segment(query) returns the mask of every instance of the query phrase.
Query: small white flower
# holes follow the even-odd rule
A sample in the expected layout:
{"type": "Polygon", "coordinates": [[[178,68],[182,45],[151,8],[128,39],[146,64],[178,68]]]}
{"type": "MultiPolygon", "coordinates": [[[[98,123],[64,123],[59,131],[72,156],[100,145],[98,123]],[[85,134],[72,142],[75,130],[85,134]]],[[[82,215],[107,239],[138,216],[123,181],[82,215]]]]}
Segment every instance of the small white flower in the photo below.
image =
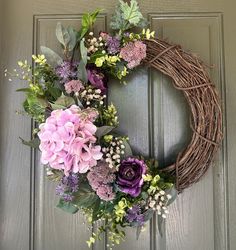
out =
{"type": "Polygon", "coordinates": [[[161,190],[159,193],[162,195],[166,194],[165,193],[165,191],[161,190]]]}
{"type": "Polygon", "coordinates": [[[94,33],[93,32],[89,32],[89,35],[92,36],[93,36],[94,33]]]}
{"type": "Polygon", "coordinates": [[[173,197],[169,194],[167,194],[167,198],[170,199],[173,197]]]}

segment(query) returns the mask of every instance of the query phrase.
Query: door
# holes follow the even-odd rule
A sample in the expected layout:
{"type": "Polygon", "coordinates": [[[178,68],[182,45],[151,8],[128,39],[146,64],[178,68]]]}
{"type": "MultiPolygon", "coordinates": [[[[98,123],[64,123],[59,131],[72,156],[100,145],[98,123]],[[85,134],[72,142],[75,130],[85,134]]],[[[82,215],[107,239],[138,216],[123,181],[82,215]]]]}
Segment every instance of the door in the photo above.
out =
{"type": "MultiPolygon", "coordinates": [[[[85,241],[93,231],[85,223],[82,214],[70,215],[55,208],[57,201],[54,190],[55,186],[44,178],[44,173],[38,159],[39,155],[21,144],[18,137],[31,138],[32,123],[28,117],[15,114],[23,100],[23,96],[15,92],[20,83],[16,82],[9,83],[2,74],[5,68],[14,69],[17,60],[24,58],[31,60],[31,53],[38,53],[40,44],[58,50],[54,33],[56,24],[59,20],[65,25],[80,26],[81,14],[99,8],[105,9],[103,14],[99,16],[94,32],[108,29],[109,19],[118,1],[112,0],[97,1],[93,0],[49,0],[1,0],[0,5],[0,64],[1,68],[0,113],[0,219],[1,223],[0,250],[88,250],[85,241]]],[[[113,248],[117,250],[231,250],[236,249],[236,215],[235,211],[236,199],[236,170],[235,166],[236,156],[236,135],[235,131],[236,89],[235,81],[236,49],[235,3],[231,0],[198,0],[186,1],[146,0],[140,1],[140,7],[149,20],[151,28],[160,38],[164,38],[198,54],[209,65],[214,65],[209,68],[211,76],[220,92],[224,114],[225,138],[220,151],[212,167],[201,181],[183,192],[171,206],[163,237],[159,236],[154,218],[147,226],[138,242],[135,238],[135,230],[131,229],[127,230],[127,241],[113,248]]],[[[154,72],[143,68],[129,77],[127,87],[113,81],[110,82],[109,100],[115,103],[118,108],[122,132],[129,135],[132,146],[141,154],[155,156],[163,166],[174,161],[178,152],[187,145],[191,134],[189,126],[189,112],[183,95],[172,87],[171,80],[158,72],[154,72]]],[[[94,246],[93,250],[106,250],[107,241],[106,236],[94,246]]]]}

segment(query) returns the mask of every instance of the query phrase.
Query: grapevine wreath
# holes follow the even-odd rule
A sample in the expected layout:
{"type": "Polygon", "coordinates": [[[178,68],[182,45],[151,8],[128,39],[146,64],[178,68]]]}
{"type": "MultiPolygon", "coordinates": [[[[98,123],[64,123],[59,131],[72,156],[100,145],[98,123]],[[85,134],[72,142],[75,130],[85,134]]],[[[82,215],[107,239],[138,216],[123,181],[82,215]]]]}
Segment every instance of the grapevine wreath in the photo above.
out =
{"type": "Polygon", "coordinates": [[[80,209],[92,225],[99,221],[104,221],[86,242],[91,246],[104,232],[108,233],[109,244],[111,248],[125,237],[124,227],[137,227],[137,233],[141,232],[146,223],[156,211],[160,222],[166,218],[168,213],[168,206],[175,198],[177,193],[182,191],[200,179],[205,173],[209,167],[222,139],[222,115],[219,97],[214,85],[211,81],[204,65],[196,56],[184,51],[181,47],[156,38],[153,32],[146,28],[147,22],[141,13],[136,0],[131,0],[129,4],[120,0],[110,24],[113,33],[109,34],[103,31],[96,37],[92,31],[99,10],[92,13],[84,14],[82,18],[82,27],[78,32],[71,27],[65,27],[59,22],[56,28],[56,36],[62,48],[62,57],[49,48],[42,46],[40,55],[33,55],[34,66],[29,65],[26,61],[18,61],[20,70],[16,70],[12,73],[6,70],[6,74],[17,77],[27,82],[28,86],[18,90],[26,93],[26,98],[23,104],[24,111],[31,116],[38,125],[34,130],[32,141],[21,140],[24,144],[39,148],[41,152],[41,162],[45,167],[48,179],[57,182],[56,193],[60,198],[58,207],[70,213],[75,213],[80,209]],[[175,163],[166,167],[158,165],[156,159],[150,159],[140,155],[133,155],[128,136],[119,134],[118,125],[118,119],[116,107],[106,99],[107,90],[111,81],[110,76],[123,82],[125,77],[141,65],[147,66],[159,71],[173,79],[173,86],[183,92],[191,111],[191,126],[193,133],[190,144],[179,154],[175,163]],[[131,31],[136,27],[140,27],[142,31],[138,34],[131,31]]]}

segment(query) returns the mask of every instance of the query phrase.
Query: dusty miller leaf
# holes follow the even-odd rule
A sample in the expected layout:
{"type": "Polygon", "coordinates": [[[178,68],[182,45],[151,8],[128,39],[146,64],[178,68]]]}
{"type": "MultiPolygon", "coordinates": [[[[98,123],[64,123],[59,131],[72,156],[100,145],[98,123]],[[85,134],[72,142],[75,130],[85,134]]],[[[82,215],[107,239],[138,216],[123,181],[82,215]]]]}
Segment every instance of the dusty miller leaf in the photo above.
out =
{"type": "Polygon", "coordinates": [[[63,61],[63,59],[55,52],[51,49],[47,47],[43,46],[40,47],[42,54],[44,54],[47,60],[48,64],[49,64],[53,67],[54,67],[62,63],[63,61]]]}
{"type": "Polygon", "coordinates": [[[140,12],[138,4],[136,0],[131,0],[130,2],[130,6],[129,4],[124,2],[121,0],[120,1],[120,6],[122,13],[123,18],[130,23],[134,25],[138,25],[138,24],[143,17],[142,13],[140,12]]]}

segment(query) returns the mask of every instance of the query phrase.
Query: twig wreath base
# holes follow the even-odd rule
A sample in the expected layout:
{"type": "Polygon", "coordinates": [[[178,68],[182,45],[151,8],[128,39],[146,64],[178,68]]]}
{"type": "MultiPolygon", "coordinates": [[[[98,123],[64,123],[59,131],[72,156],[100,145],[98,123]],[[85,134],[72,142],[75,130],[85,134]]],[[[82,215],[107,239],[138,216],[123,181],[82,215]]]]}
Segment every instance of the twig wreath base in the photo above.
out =
{"type": "Polygon", "coordinates": [[[222,128],[222,116],[221,103],[219,95],[207,72],[205,65],[194,55],[185,51],[178,45],[173,45],[163,40],[157,39],[145,40],[147,47],[147,56],[145,59],[145,63],[154,69],[155,69],[172,78],[174,87],[179,90],[182,91],[188,103],[191,113],[191,120],[190,125],[193,132],[192,138],[190,143],[184,151],[179,153],[176,162],[162,170],[176,176],[176,188],[180,192],[191,185],[199,181],[201,177],[205,174],[215,156],[223,137],[222,128]]]}

